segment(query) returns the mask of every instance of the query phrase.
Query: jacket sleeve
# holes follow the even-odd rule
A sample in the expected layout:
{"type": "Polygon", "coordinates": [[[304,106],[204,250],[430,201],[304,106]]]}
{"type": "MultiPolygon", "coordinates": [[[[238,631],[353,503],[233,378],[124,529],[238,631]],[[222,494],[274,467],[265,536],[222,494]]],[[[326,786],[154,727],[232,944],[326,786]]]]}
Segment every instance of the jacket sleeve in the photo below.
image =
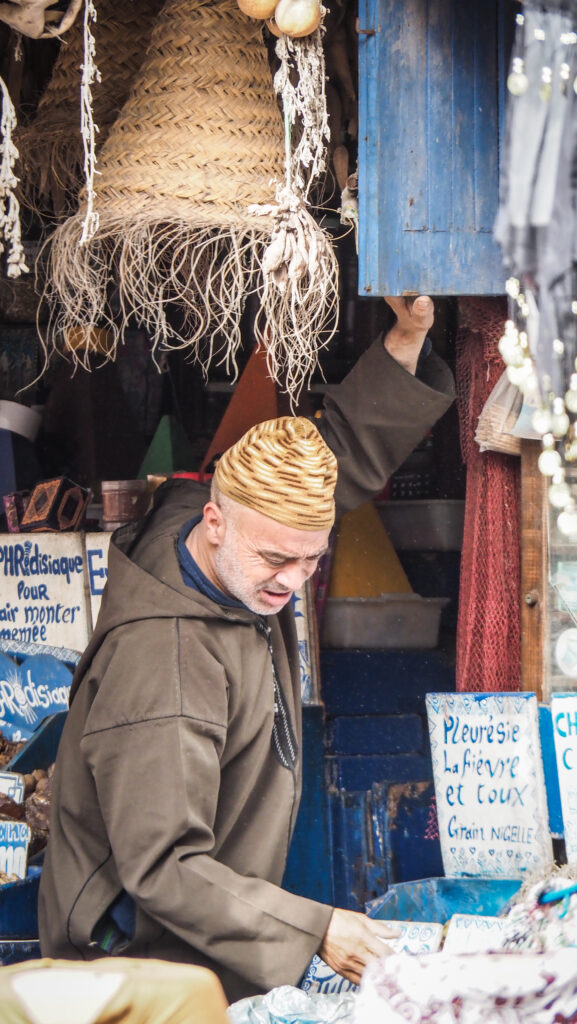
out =
{"type": "Polygon", "coordinates": [[[382,490],[392,472],[401,465],[438,419],[447,411],[455,397],[453,376],[447,365],[433,350],[424,362],[417,378],[406,370],[385,350],[381,336],[369,347],[335,391],[326,397],[323,414],[314,422],[339,461],[338,479],[335,495],[338,516],[362,504],[382,490]]]}

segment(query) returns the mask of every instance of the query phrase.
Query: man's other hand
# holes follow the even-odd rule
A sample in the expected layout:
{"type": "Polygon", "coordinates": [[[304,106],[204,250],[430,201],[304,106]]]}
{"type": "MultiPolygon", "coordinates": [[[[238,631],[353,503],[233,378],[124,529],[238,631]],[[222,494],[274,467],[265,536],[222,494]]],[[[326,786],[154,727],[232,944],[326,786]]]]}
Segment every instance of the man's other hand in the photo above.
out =
{"type": "Polygon", "coordinates": [[[411,373],[415,373],[420,352],[424,341],[434,321],[434,305],[432,299],[428,296],[419,296],[415,298],[396,296],[388,296],[385,300],[397,317],[397,321],[385,336],[384,345],[389,354],[407,370],[411,373]]]}
{"type": "Polygon", "coordinates": [[[369,961],[380,957],[392,951],[386,940],[395,939],[400,933],[400,927],[393,922],[374,920],[361,913],[336,908],[333,913],[322,943],[318,951],[319,956],[335,971],[358,985],[364,969],[369,961]]]}

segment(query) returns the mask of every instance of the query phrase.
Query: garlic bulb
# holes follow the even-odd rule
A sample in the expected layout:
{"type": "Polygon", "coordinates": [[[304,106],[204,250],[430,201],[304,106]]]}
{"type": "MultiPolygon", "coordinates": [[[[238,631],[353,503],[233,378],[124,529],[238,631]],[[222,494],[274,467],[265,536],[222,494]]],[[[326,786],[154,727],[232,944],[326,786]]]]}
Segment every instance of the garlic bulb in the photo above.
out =
{"type": "Polygon", "coordinates": [[[248,16],[257,19],[266,19],[271,18],[274,13],[276,5],[276,0],[236,0],[240,10],[248,16]]]}
{"type": "Polygon", "coordinates": [[[309,35],[317,29],[321,22],[322,10],[320,0],[278,0],[274,12],[274,18],[276,25],[280,32],[294,38],[298,38],[309,35]]]}

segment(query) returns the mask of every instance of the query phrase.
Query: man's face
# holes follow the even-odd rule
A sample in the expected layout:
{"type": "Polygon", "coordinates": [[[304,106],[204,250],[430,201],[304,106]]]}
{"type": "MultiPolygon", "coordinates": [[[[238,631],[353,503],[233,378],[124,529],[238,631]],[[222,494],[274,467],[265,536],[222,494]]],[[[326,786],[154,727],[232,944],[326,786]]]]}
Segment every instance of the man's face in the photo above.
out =
{"type": "Polygon", "coordinates": [[[237,504],[234,517],[226,517],[224,536],[214,555],[214,565],[220,588],[243,603],[253,612],[265,615],[276,614],[287,604],[291,597],[315,571],[320,556],[327,550],[330,530],[326,529],[318,531],[304,531],[283,525],[255,510],[237,504]]]}

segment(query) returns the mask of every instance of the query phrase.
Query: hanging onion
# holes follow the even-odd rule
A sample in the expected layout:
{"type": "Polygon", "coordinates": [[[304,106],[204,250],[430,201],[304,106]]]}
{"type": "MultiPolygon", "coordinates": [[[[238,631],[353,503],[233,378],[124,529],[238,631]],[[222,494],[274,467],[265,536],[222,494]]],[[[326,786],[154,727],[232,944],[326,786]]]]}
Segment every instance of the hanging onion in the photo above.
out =
{"type": "Polygon", "coordinates": [[[320,0],[279,0],[274,10],[274,20],[279,31],[293,38],[299,38],[309,35],[319,27],[322,15],[322,8],[320,0]]]}
{"type": "Polygon", "coordinates": [[[277,0],[236,0],[240,10],[248,16],[257,19],[266,19],[271,18],[275,10],[277,0]]]}

